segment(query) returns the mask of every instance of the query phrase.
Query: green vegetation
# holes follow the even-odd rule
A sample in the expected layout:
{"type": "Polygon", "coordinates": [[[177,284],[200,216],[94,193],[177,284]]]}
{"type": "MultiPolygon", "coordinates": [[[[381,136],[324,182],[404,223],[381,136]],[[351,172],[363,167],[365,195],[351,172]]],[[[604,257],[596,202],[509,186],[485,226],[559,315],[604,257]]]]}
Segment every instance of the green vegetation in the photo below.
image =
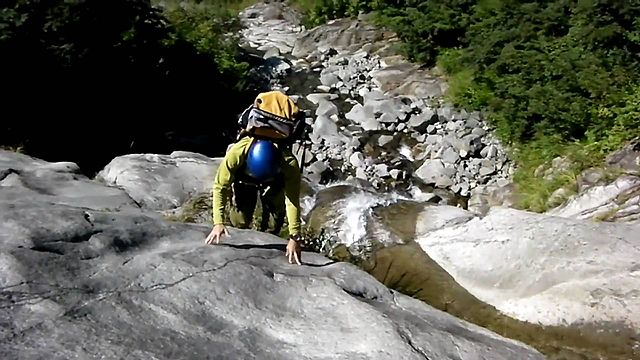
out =
{"type": "Polygon", "coordinates": [[[376,22],[395,31],[403,41],[403,52],[409,59],[431,66],[437,66],[447,74],[451,87],[448,99],[456,105],[487,112],[488,118],[503,142],[511,148],[519,166],[516,182],[523,199],[522,207],[542,211],[548,195],[560,186],[565,185],[585,167],[599,164],[605,155],[630,139],[640,136],[640,1],[594,0],[573,1],[559,0],[536,1],[460,0],[427,1],[349,0],[318,0],[312,7],[307,0],[296,2],[306,11],[308,22],[315,25],[331,18],[356,15],[360,12],[374,12],[376,22]],[[551,181],[541,180],[533,175],[535,168],[559,156],[577,158],[576,166],[551,181]]]}
{"type": "Polygon", "coordinates": [[[212,196],[210,193],[201,193],[195,195],[187,200],[181,207],[179,210],[174,213],[169,215],[165,215],[165,220],[188,223],[206,223],[207,221],[211,222],[212,196]]]}
{"type": "Polygon", "coordinates": [[[0,150],[16,152],[17,153],[23,153],[23,149],[22,146],[6,146],[0,145],[0,150]]]}
{"type": "Polygon", "coordinates": [[[163,1],[165,7],[160,7],[148,0],[83,1],[79,0],[19,0],[0,5],[0,75],[2,79],[4,120],[0,133],[0,146],[23,146],[26,153],[49,160],[75,161],[87,172],[99,169],[116,155],[134,152],[166,152],[178,148],[216,156],[224,151],[228,142],[235,134],[235,117],[253,97],[249,91],[253,86],[247,73],[250,65],[238,45],[235,33],[240,25],[235,16],[235,9],[245,3],[241,1],[186,1],[180,4],[163,1]]]}
{"type": "Polygon", "coordinates": [[[191,43],[200,54],[205,54],[214,60],[221,72],[226,78],[236,80],[236,82],[230,84],[237,90],[243,90],[246,85],[245,78],[250,64],[240,61],[239,36],[238,32],[241,28],[237,12],[250,5],[254,1],[240,0],[234,1],[214,0],[195,2],[174,1],[164,1],[165,16],[175,28],[173,36],[173,42],[183,39],[191,43]]]}

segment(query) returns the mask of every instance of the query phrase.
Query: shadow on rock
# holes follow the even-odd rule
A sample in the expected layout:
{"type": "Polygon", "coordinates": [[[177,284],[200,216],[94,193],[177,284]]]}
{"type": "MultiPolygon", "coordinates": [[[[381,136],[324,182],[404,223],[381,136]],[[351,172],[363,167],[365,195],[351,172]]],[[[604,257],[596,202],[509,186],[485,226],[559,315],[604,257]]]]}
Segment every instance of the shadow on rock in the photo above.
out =
{"type": "Polygon", "coordinates": [[[286,245],[284,244],[256,244],[249,243],[245,244],[222,244],[222,246],[225,246],[230,247],[236,249],[244,249],[242,250],[251,249],[263,249],[272,250],[285,251],[286,249],[286,245]]]}
{"type": "MultiPolygon", "coordinates": [[[[231,248],[244,250],[253,249],[257,249],[276,250],[284,252],[286,251],[286,244],[256,244],[248,243],[246,244],[223,244],[222,246],[232,247],[231,248]]],[[[312,267],[325,267],[336,263],[339,261],[333,261],[333,260],[325,263],[319,264],[302,261],[301,262],[303,266],[312,267]]]]}

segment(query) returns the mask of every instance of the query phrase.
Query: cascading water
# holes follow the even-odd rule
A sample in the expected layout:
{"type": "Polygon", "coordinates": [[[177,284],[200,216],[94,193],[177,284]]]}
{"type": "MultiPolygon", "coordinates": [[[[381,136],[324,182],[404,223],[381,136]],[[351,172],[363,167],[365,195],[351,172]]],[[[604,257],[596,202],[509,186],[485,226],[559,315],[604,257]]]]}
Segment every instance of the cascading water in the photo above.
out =
{"type": "Polygon", "coordinates": [[[382,226],[378,224],[373,213],[375,209],[389,206],[400,201],[421,201],[430,197],[416,188],[413,188],[409,196],[396,191],[386,192],[379,192],[363,187],[355,185],[349,181],[341,181],[318,187],[313,194],[302,198],[302,213],[306,223],[313,226],[317,232],[321,228],[334,246],[341,244],[347,247],[352,255],[358,257],[365,255],[374,246],[389,246],[402,242],[382,226]]]}

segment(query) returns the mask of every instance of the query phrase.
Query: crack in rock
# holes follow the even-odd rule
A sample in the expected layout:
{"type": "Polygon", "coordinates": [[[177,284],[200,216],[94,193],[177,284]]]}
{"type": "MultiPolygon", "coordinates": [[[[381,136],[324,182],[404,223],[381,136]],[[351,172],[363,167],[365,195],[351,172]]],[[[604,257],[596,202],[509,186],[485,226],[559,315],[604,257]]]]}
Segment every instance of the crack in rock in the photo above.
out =
{"type": "MultiPolygon", "coordinates": [[[[395,325],[396,331],[401,338],[413,349],[413,351],[427,360],[430,360],[429,356],[421,349],[416,346],[413,341],[410,335],[403,329],[398,326],[400,325],[395,325]]],[[[398,307],[403,311],[408,311],[404,307],[400,305],[397,299],[397,295],[395,291],[392,291],[392,298],[394,305],[398,307]]]]}
{"type": "MultiPolygon", "coordinates": [[[[165,290],[196,276],[205,273],[215,272],[224,268],[233,263],[245,261],[254,258],[268,260],[272,260],[280,257],[280,255],[271,257],[265,256],[253,255],[235,259],[229,260],[216,267],[195,272],[173,282],[169,283],[159,283],[138,289],[131,289],[133,283],[121,288],[96,292],[91,289],[78,287],[65,287],[52,284],[40,283],[25,281],[16,284],[0,287],[0,309],[11,309],[17,306],[34,305],[46,300],[61,296],[74,291],[86,294],[95,294],[95,297],[83,302],[79,305],[68,309],[57,317],[61,318],[72,315],[87,305],[104,300],[110,297],[125,293],[144,293],[159,290],[165,290]],[[23,285],[41,285],[54,287],[56,288],[38,292],[16,291],[6,290],[23,285]],[[17,301],[11,299],[17,295],[23,297],[17,301]]],[[[45,322],[41,321],[29,327],[16,332],[13,328],[11,337],[23,336],[27,332],[36,328],[45,322]]]]}
{"type": "Polygon", "coordinates": [[[10,168],[6,169],[0,170],[0,182],[2,181],[10,175],[13,174],[21,175],[19,174],[21,173],[17,170],[10,168]]]}
{"type": "Polygon", "coordinates": [[[395,327],[396,327],[396,331],[405,343],[411,347],[413,351],[422,357],[427,360],[431,360],[430,359],[426,353],[421,349],[415,345],[410,335],[404,329],[400,328],[400,326],[396,324],[395,327]]]}
{"type": "Polygon", "coordinates": [[[219,266],[209,269],[201,270],[190,274],[176,281],[169,283],[160,283],[149,286],[145,288],[142,292],[152,291],[159,290],[164,290],[174,286],[198,275],[205,273],[214,272],[220,270],[233,263],[254,258],[258,258],[266,260],[270,260],[278,258],[276,256],[270,257],[261,256],[253,255],[237,259],[230,260],[226,262],[219,266]]]}
{"type": "Polygon", "coordinates": [[[165,290],[196,276],[202,274],[220,270],[233,263],[238,262],[245,261],[252,258],[258,258],[268,260],[277,258],[276,256],[270,257],[255,255],[227,261],[220,265],[215,267],[194,272],[173,282],[167,283],[158,283],[142,288],[132,289],[133,284],[128,285],[123,288],[99,291],[94,291],[93,289],[74,286],[70,287],[61,286],[54,284],[50,284],[30,282],[23,282],[7,286],[0,288],[0,309],[12,308],[18,306],[33,305],[45,300],[59,297],[72,292],[82,293],[86,295],[94,294],[96,298],[89,300],[82,305],[68,310],[65,314],[76,311],[81,308],[95,301],[100,301],[110,296],[126,293],[141,293],[159,290],[165,290]],[[33,285],[42,285],[52,287],[51,289],[39,291],[13,291],[9,289],[28,284],[33,285]]]}

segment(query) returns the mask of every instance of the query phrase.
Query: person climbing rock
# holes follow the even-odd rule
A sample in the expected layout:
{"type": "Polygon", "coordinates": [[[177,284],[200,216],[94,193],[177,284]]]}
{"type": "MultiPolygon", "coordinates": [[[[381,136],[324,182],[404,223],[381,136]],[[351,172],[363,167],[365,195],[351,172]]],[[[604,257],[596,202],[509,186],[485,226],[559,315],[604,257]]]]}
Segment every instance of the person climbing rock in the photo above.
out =
{"type": "Polygon", "coordinates": [[[215,175],[213,186],[213,228],[205,240],[206,244],[218,244],[223,236],[230,234],[225,225],[228,221],[233,227],[246,229],[251,227],[255,215],[256,205],[259,197],[262,208],[258,223],[258,230],[276,235],[280,235],[286,217],[288,228],[288,242],[285,256],[289,257],[289,262],[301,265],[301,242],[300,195],[301,171],[297,160],[291,151],[291,145],[302,136],[305,127],[304,114],[288,96],[278,91],[259,93],[252,105],[244,111],[239,120],[242,129],[236,142],[229,147],[215,175]]]}

